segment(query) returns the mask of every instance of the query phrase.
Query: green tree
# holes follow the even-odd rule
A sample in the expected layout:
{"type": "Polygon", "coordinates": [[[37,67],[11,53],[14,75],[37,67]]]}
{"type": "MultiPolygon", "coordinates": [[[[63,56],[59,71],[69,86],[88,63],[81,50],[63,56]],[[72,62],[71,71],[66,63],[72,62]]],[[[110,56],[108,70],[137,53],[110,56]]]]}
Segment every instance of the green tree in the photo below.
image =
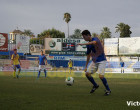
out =
{"type": "Polygon", "coordinates": [[[69,23],[71,19],[71,17],[70,13],[64,13],[63,21],[64,19],[67,24],[68,30],[68,38],[69,36],[69,23]]]}
{"type": "Polygon", "coordinates": [[[103,37],[102,39],[100,35],[96,33],[92,33],[92,37],[98,37],[102,44],[103,45],[104,45],[104,41],[103,37]]]}
{"type": "Polygon", "coordinates": [[[42,38],[43,39],[39,38],[33,38],[31,39],[30,40],[30,44],[40,44],[44,45],[44,39],[42,38]]]}
{"type": "Polygon", "coordinates": [[[121,38],[126,37],[130,37],[130,36],[132,32],[131,33],[130,28],[131,28],[128,24],[121,23],[117,24],[118,25],[114,28],[116,28],[116,32],[119,32],[120,33],[120,37],[123,37],[121,38]]]}
{"type": "Polygon", "coordinates": [[[45,30],[39,34],[38,33],[38,38],[50,38],[48,37],[53,38],[65,38],[65,36],[64,32],[62,32],[53,28],[51,29],[45,30]]]}
{"type": "Polygon", "coordinates": [[[101,29],[100,39],[104,40],[102,39],[106,38],[111,38],[111,33],[109,28],[107,27],[103,27],[102,31],[101,29]]]}
{"type": "Polygon", "coordinates": [[[35,37],[33,32],[31,30],[27,29],[26,28],[22,34],[27,35],[25,36],[35,37]]]}
{"type": "Polygon", "coordinates": [[[69,38],[82,38],[81,31],[80,29],[75,29],[74,32],[74,34],[69,36],[69,38]]]}
{"type": "Polygon", "coordinates": [[[92,37],[98,37],[100,36],[96,33],[92,33],[92,37]]]}

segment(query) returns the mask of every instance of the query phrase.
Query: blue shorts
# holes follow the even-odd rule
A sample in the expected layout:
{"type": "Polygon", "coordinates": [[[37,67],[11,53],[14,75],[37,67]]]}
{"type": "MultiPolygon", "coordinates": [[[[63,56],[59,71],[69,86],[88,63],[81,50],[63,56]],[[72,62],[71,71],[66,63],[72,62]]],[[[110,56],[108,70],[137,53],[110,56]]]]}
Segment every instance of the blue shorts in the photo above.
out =
{"type": "Polygon", "coordinates": [[[13,65],[13,69],[17,68],[20,69],[21,68],[19,64],[17,65],[13,65]]]}
{"type": "Polygon", "coordinates": [[[70,70],[72,70],[72,67],[70,67],[70,70]]]}

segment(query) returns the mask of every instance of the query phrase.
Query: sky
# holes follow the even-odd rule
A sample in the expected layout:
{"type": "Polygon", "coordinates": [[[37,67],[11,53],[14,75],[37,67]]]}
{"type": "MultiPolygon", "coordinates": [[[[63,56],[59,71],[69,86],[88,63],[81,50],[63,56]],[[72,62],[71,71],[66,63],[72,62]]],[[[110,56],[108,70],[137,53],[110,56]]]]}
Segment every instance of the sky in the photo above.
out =
{"type": "Polygon", "coordinates": [[[25,29],[30,29],[35,35],[39,34],[45,30],[49,29],[54,28],[61,31],[65,33],[65,34],[67,38],[67,25],[65,21],[63,19],[64,13],[67,12],[71,14],[71,21],[69,22],[70,30],[70,35],[74,33],[74,30],[78,28],[79,29],[83,31],[83,30],[87,29],[92,33],[94,32],[100,34],[103,27],[109,27],[111,32],[112,32],[112,37],[118,37],[120,33],[115,33],[115,27],[121,22],[128,24],[131,28],[132,33],[131,36],[134,37],[139,37],[140,35],[140,0],[0,0],[0,32],[3,33],[8,33],[12,31],[18,27],[22,32],[25,29]]]}

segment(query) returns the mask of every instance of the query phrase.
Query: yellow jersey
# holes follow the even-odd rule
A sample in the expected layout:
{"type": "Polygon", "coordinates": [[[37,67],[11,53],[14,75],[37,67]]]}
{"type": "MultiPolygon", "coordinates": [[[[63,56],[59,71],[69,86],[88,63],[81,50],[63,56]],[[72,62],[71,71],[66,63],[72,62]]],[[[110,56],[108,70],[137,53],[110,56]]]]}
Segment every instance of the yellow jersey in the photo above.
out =
{"type": "Polygon", "coordinates": [[[72,61],[70,62],[68,62],[68,66],[71,67],[72,67],[72,61]]]}
{"type": "Polygon", "coordinates": [[[19,55],[18,54],[14,55],[16,54],[12,54],[11,60],[13,60],[13,65],[18,65],[19,63],[19,55]]]}

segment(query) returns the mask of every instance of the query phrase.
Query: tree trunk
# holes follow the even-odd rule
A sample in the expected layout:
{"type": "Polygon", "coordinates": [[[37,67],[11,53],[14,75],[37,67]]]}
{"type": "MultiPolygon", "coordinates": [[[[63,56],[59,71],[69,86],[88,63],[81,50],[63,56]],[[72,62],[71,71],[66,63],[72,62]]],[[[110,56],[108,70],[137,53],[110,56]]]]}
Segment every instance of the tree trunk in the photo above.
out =
{"type": "Polygon", "coordinates": [[[69,23],[67,23],[68,29],[68,39],[69,37],[69,23]]]}

